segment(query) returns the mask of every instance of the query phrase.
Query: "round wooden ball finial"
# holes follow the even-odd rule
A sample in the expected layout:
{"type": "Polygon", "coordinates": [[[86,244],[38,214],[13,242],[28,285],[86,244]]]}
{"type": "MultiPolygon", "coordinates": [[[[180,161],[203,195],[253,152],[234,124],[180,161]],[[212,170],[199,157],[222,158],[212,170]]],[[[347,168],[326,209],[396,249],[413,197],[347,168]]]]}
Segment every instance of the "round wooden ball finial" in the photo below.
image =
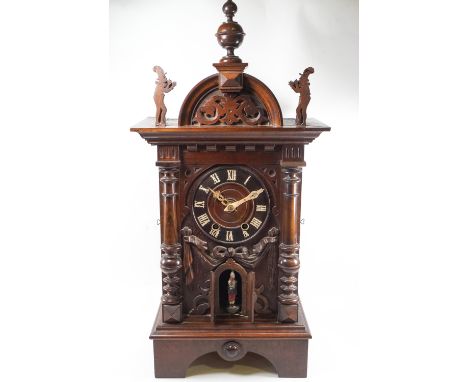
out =
{"type": "Polygon", "coordinates": [[[218,29],[216,36],[220,45],[227,50],[227,55],[220,60],[220,62],[235,63],[240,63],[243,61],[234,54],[234,50],[242,44],[245,34],[240,24],[234,21],[233,18],[237,11],[237,5],[232,0],[228,0],[223,6],[222,9],[228,20],[222,24],[218,29]]]}
{"type": "Polygon", "coordinates": [[[228,21],[230,22],[234,21],[233,20],[234,15],[237,13],[237,5],[231,0],[229,0],[224,4],[222,9],[226,16],[228,21]]]}

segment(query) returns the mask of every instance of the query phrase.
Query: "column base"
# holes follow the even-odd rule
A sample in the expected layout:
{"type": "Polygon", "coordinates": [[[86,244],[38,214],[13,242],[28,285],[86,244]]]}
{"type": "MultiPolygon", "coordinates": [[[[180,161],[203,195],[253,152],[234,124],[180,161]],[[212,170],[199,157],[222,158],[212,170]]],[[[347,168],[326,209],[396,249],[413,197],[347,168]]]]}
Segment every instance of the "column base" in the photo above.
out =
{"type": "Polygon", "coordinates": [[[179,323],[182,321],[183,314],[182,313],[182,303],[175,305],[161,304],[162,308],[162,321],[166,323],[172,323],[170,324],[179,323]]]}
{"type": "Polygon", "coordinates": [[[278,303],[278,321],[284,323],[290,323],[297,322],[298,320],[298,314],[299,308],[298,304],[283,304],[279,302],[278,303]]]}

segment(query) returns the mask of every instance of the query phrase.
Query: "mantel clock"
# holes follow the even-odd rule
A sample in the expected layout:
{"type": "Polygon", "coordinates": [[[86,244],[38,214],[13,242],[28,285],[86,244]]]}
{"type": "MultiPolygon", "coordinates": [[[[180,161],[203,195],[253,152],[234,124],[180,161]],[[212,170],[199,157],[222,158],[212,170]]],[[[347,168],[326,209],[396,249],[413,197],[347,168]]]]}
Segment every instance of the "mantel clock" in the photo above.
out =
{"type": "Polygon", "coordinates": [[[309,77],[315,70],[309,66],[297,80],[288,83],[299,96],[296,120],[283,118],[281,108],[271,90],[260,80],[244,72],[247,66],[234,52],[245,36],[242,27],[233,19],[238,7],[229,0],[222,6],[227,19],[218,29],[217,39],[228,52],[215,66],[217,73],[202,80],[190,91],[181,107],[178,120],[165,120],[164,94],[173,90],[176,84],[167,78],[161,67],[154,67],[158,77],[154,100],[157,108],[156,118],[147,118],[131,129],[157,148],[160,188],[162,299],[150,337],[154,344],[155,377],[183,377],[191,363],[202,355],[214,352],[227,361],[239,361],[248,351],[258,354],[269,360],[281,377],[305,377],[307,373],[307,357],[308,341],[311,337],[301,305],[298,290],[302,166],[304,168],[304,147],[330,128],[315,120],[307,120],[306,111],[310,98],[309,77]]]}

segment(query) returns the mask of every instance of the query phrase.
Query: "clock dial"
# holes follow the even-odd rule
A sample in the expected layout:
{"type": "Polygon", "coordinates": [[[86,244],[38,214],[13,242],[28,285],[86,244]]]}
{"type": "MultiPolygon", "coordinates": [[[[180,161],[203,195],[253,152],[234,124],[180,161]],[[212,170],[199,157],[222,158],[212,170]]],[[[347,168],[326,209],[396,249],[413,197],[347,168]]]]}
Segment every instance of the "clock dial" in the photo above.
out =
{"type": "Polygon", "coordinates": [[[251,171],[244,167],[234,166],[216,167],[206,173],[196,185],[192,205],[194,219],[199,227],[210,239],[229,244],[236,243],[248,240],[255,236],[265,225],[270,211],[270,204],[268,192],[262,181],[251,171]]]}

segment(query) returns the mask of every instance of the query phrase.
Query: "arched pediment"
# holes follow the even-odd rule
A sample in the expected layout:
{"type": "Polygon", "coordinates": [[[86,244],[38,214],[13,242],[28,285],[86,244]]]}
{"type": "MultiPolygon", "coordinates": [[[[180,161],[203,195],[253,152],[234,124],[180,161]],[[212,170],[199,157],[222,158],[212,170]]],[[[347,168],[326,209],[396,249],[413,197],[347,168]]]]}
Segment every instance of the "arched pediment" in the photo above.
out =
{"type": "Polygon", "coordinates": [[[223,93],[219,90],[219,84],[218,75],[213,75],[206,78],[196,85],[189,93],[186,97],[181,107],[178,122],[179,126],[192,125],[198,125],[202,126],[211,125],[224,125],[279,126],[283,126],[282,112],[279,104],[276,98],[270,89],[262,82],[256,78],[247,74],[243,74],[243,89],[238,93],[229,94],[223,93]]]}

